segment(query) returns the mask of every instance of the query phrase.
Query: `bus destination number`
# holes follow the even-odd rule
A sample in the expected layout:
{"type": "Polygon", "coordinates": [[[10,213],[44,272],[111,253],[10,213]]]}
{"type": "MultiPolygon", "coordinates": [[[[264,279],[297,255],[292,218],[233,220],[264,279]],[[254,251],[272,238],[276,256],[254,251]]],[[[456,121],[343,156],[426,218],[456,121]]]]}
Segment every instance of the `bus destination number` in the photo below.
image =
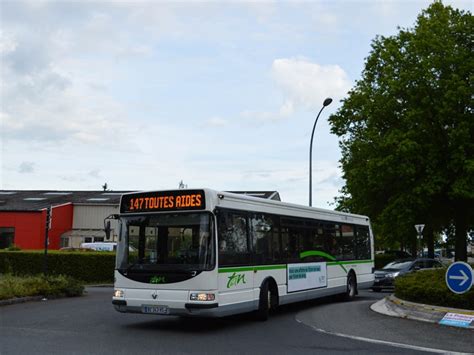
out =
{"type": "Polygon", "coordinates": [[[203,208],[203,198],[202,194],[194,194],[176,195],[153,197],[155,196],[147,197],[138,197],[130,199],[129,207],[128,211],[165,210],[190,209],[196,209],[203,208]]]}

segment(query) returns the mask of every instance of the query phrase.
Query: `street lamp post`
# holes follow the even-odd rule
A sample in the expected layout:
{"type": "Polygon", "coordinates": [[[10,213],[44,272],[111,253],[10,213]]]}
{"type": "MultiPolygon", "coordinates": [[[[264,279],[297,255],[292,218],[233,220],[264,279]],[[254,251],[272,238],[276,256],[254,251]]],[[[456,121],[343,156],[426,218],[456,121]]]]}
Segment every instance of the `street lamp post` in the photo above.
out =
{"type": "Polygon", "coordinates": [[[331,104],[332,100],[331,98],[326,98],[323,103],[323,106],[319,112],[314,123],[314,125],[312,131],[310,144],[309,159],[309,206],[312,206],[312,151],[313,139],[316,126],[319,117],[324,108],[330,104],[331,104]]]}

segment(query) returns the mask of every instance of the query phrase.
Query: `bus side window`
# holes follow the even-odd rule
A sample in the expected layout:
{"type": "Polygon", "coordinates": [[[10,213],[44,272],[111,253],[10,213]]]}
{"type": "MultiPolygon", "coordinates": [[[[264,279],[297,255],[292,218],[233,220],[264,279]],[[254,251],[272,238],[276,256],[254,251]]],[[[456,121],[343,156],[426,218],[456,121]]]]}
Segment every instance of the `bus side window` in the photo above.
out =
{"type": "Polygon", "coordinates": [[[339,253],[338,254],[337,238],[336,240],[337,233],[337,229],[335,223],[326,222],[324,223],[323,224],[323,232],[325,243],[325,248],[327,253],[332,256],[337,258],[339,253]]]}
{"type": "Polygon", "coordinates": [[[371,258],[370,240],[369,229],[367,226],[357,226],[356,229],[355,248],[354,246],[355,251],[355,255],[356,259],[361,260],[366,260],[371,258]]]}
{"type": "Polygon", "coordinates": [[[340,236],[337,237],[338,241],[339,251],[339,256],[338,260],[355,260],[355,253],[354,249],[355,249],[354,227],[351,225],[342,224],[340,227],[340,236]]]}
{"type": "Polygon", "coordinates": [[[219,256],[219,262],[221,266],[232,265],[245,265],[250,263],[251,257],[248,241],[248,227],[246,214],[226,211],[222,211],[218,214],[219,256]]]}
{"type": "Polygon", "coordinates": [[[278,259],[280,250],[277,223],[276,219],[270,215],[257,213],[251,215],[250,220],[251,232],[253,245],[253,249],[255,253],[255,262],[257,265],[262,264],[270,264],[276,262],[278,259]]]}
{"type": "Polygon", "coordinates": [[[282,238],[282,249],[284,254],[284,258],[285,262],[292,263],[296,263],[301,262],[300,254],[303,250],[303,242],[306,230],[300,219],[292,218],[281,218],[282,238]]]}

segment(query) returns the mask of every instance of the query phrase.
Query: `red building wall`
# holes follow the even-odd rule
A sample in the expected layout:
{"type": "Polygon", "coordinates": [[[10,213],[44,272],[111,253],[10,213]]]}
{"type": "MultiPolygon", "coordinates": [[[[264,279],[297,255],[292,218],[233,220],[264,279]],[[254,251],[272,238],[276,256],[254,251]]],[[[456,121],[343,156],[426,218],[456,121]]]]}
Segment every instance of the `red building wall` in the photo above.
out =
{"type": "MultiPolygon", "coordinates": [[[[24,212],[12,211],[0,211],[0,227],[15,227],[14,244],[22,249],[43,249],[45,232],[46,218],[47,213],[45,209],[41,211],[28,211],[24,212]]],[[[62,233],[72,229],[73,209],[73,205],[70,203],[65,205],[57,206],[52,208],[52,223],[49,232],[49,249],[59,249],[60,245],[60,237],[62,233]]]]}
{"type": "Polygon", "coordinates": [[[49,239],[49,249],[60,249],[60,237],[63,233],[72,229],[73,221],[73,206],[72,202],[67,204],[53,207],[52,210],[52,221],[51,228],[48,233],[49,239]]]}
{"type": "Polygon", "coordinates": [[[44,244],[44,234],[46,214],[42,211],[14,212],[6,212],[2,211],[0,214],[0,227],[12,227],[15,229],[14,234],[14,244],[22,249],[41,249],[44,244]]]}

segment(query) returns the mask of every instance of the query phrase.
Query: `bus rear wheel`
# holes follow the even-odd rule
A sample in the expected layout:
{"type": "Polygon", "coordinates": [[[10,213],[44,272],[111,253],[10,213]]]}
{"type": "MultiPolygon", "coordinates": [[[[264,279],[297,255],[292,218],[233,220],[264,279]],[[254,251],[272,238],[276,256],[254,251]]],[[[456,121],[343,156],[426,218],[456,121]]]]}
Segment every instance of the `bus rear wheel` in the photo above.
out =
{"type": "Polygon", "coordinates": [[[357,283],[355,274],[352,272],[350,272],[347,277],[347,282],[346,291],[344,294],[344,300],[346,301],[350,301],[354,299],[356,297],[357,293],[357,283]]]}

